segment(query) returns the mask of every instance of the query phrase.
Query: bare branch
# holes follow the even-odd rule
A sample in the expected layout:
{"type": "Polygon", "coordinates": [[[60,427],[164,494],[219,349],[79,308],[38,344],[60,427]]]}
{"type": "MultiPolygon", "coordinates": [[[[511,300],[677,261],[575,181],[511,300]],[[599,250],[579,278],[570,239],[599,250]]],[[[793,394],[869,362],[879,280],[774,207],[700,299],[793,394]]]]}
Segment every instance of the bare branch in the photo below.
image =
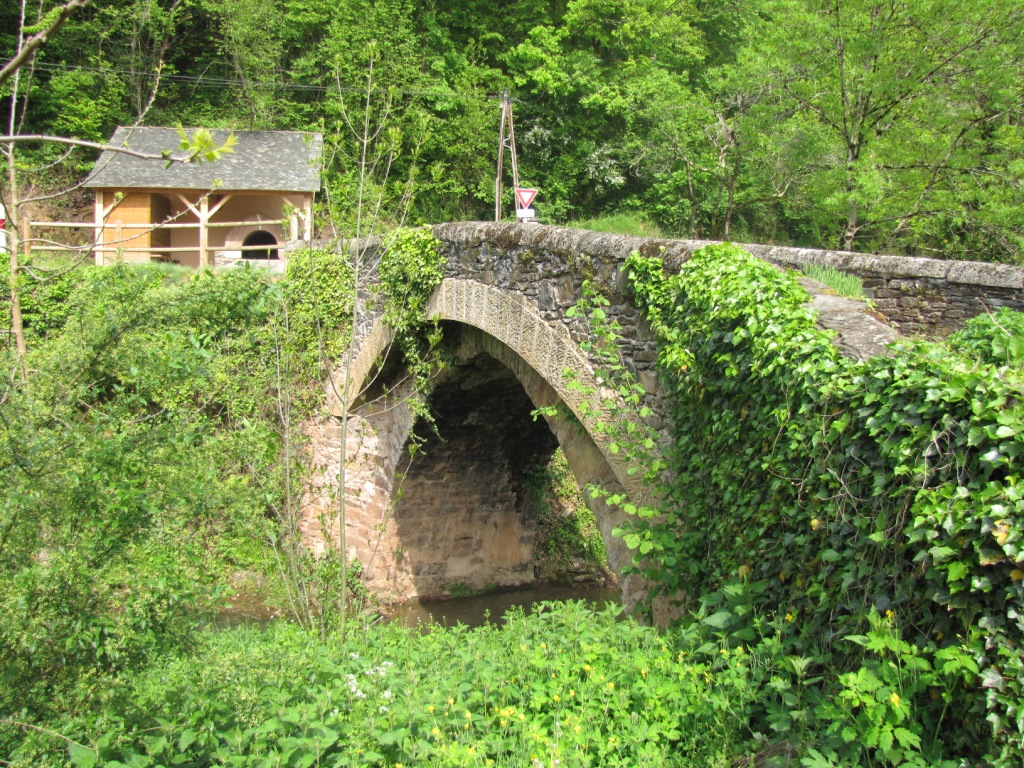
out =
{"type": "Polygon", "coordinates": [[[40,134],[0,135],[0,144],[10,145],[16,143],[42,142],[62,144],[104,151],[109,151],[147,160],[161,160],[167,162],[173,162],[190,163],[194,158],[194,154],[173,155],[169,152],[157,154],[140,152],[126,147],[62,137],[40,134]]]}

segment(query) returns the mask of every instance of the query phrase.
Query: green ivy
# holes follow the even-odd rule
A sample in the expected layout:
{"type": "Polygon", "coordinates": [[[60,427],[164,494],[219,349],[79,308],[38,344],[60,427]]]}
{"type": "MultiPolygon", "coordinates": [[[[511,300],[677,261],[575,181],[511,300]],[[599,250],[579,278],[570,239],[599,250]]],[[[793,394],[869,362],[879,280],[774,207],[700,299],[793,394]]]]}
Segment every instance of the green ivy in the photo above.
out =
{"type": "Polygon", "coordinates": [[[343,255],[332,251],[304,248],[289,254],[286,268],[285,293],[287,299],[288,321],[291,340],[307,365],[318,371],[321,366],[338,360],[349,341],[354,287],[352,266],[343,255]]]}
{"type": "Polygon", "coordinates": [[[971,355],[984,362],[1002,366],[1020,366],[1024,361],[1024,313],[1014,311],[1007,308],[1000,308],[996,313],[977,316],[967,321],[962,329],[950,337],[950,345],[958,351],[971,355]]]}
{"type": "Polygon", "coordinates": [[[383,320],[394,332],[396,340],[415,379],[418,390],[425,393],[431,375],[435,372],[438,362],[431,353],[440,341],[441,334],[436,321],[426,316],[425,310],[430,296],[443,279],[444,258],[438,241],[429,228],[401,229],[394,233],[384,245],[379,267],[379,287],[384,297],[383,320]]]}
{"type": "Polygon", "coordinates": [[[563,452],[559,448],[546,464],[538,466],[527,474],[527,485],[533,498],[537,525],[537,537],[536,550],[543,554],[544,565],[552,566],[559,578],[567,578],[578,565],[583,564],[594,572],[607,567],[604,543],[593,513],[587,505],[563,452]]]}
{"type": "MultiPolygon", "coordinates": [[[[959,755],[997,765],[1019,765],[1024,757],[1024,717],[1021,706],[1024,677],[1024,489],[1019,480],[1024,444],[1024,410],[1020,385],[939,343],[905,342],[889,356],[862,361],[842,359],[805,304],[807,296],[794,280],[736,247],[725,243],[700,250],[671,277],[658,260],[634,255],[627,262],[637,298],[659,338],[661,375],[672,402],[671,481],[661,489],[661,516],[633,519],[626,542],[647,552],[636,564],[664,595],[700,598],[708,609],[724,610],[717,625],[737,642],[753,639],[752,620],[758,616],[785,617],[787,649],[795,655],[812,659],[813,676],[834,682],[869,666],[862,651],[842,639],[863,636],[873,612],[888,612],[912,647],[934,654],[949,648],[968,648],[979,671],[969,687],[955,686],[936,698],[917,690],[911,703],[924,741],[904,744],[898,760],[877,744],[862,759],[889,764],[911,763],[911,756],[959,755]],[[744,586],[745,602],[729,608],[725,597],[733,586],[744,586]],[[956,723],[943,716],[953,707],[956,723]]],[[[838,733],[819,733],[821,753],[842,754],[843,729],[838,733]]]]}

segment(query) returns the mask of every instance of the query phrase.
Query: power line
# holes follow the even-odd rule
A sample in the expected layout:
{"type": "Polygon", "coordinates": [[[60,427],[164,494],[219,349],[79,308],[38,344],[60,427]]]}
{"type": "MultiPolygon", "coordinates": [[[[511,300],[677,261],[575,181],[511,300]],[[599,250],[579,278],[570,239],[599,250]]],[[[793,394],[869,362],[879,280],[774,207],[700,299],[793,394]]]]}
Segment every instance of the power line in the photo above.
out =
{"type": "MultiPolygon", "coordinates": [[[[238,87],[315,92],[320,93],[366,93],[365,88],[314,85],[299,83],[273,82],[162,73],[161,80],[185,84],[194,84],[212,87],[238,87]]],[[[34,68],[52,72],[78,71],[95,73],[105,76],[115,75],[153,79],[157,77],[156,73],[143,71],[61,64],[45,62],[37,62],[34,68]]],[[[374,89],[374,93],[386,92],[409,96],[442,96],[466,98],[484,98],[486,94],[482,92],[461,92],[446,88],[442,90],[434,89],[374,89]]]]}
{"type": "Polygon", "coordinates": [[[663,18],[682,1],[680,0],[672,0],[654,19],[637,33],[637,37],[641,36],[649,30],[663,18]]]}

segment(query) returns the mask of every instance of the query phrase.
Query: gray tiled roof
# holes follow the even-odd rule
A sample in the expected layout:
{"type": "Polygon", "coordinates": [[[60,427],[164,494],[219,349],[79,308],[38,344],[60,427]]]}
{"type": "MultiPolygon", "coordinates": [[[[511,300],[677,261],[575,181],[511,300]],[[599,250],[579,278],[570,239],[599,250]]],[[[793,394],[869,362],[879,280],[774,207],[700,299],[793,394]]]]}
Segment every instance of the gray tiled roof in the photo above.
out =
{"type": "MultiPolygon", "coordinates": [[[[224,153],[216,162],[173,163],[167,168],[165,160],[147,160],[108,150],[102,153],[85,185],[89,187],[116,188],[168,188],[202,190],[269,190],[289,192],[317,192],[320,187],[319,173],[322,154],[322,135],[314,133],[271,131],[241,131],[213,130],[213,136],[220,146],[231,132],[237,138],[233,153],[224,153]]],[[[133,128],[118,127],[109,144],[151,154],[172,150],[177,157],[184,154],[179,151],[180,138],[175,128],[140,127],[133,128]]]]}

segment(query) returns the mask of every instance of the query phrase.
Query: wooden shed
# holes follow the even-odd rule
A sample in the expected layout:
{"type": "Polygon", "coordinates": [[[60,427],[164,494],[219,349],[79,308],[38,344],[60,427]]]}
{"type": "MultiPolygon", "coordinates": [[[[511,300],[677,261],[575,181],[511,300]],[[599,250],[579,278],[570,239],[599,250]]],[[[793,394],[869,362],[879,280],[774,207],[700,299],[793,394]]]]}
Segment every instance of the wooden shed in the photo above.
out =
{"type": "MultiPolygon", "coordinates": [[[[312,208],[314,195],[319,189],[323,137],[314,133],[271,131],[212,131],[218,146],[232,133],[236,139],[233,150],[213,162],[166,163],[162,160],[144,159],[108,150],[102,153],[85,185],[95,190],[95,256],[97,265],[117,260],[134,261],[162,260],[198,267],[245,258],[276,260],[288,241],[309,241],[312,236],[312,208]]],[[[108,143],[155,155],[180,146],[178,129],[156,127],[118,128],[108,143]]]]}

